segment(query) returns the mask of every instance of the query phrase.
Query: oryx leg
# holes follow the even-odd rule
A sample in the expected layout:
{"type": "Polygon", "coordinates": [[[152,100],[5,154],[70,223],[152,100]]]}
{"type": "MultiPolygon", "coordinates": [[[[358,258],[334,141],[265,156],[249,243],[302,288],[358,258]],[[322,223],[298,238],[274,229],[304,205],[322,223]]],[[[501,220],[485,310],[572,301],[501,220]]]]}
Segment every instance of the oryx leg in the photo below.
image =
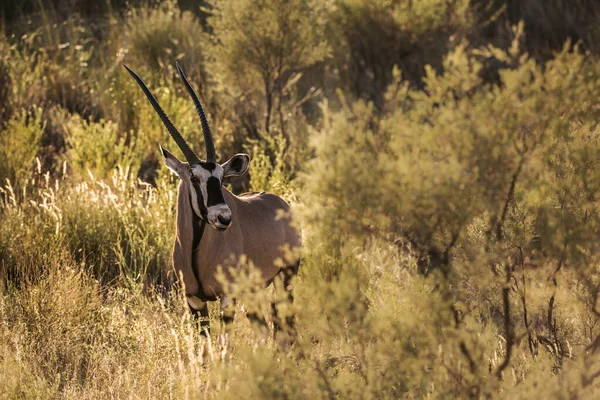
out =
{"type": "Polygon", "coordinates": [[[209,333],[210,329],[209,314],[208,303],[201,301],[197,296],[187,295],[187,301],[191,312],[194,319],[198,322],[201,330],[201,334],[205,336],[209,333]]]}
{"type": "Polygon", "coordinates": [[[246,311],[246,316],[247,318],[251,323],[258,324],[265,327],[268,331],[269,326],[266,319],[265,318],[260,312],[250,311],[246,311]]]}
{"type": "MultiPolygon", "coordinates": [[[[281,279],[283,287],[286,292],[287,296],[287,301],[291,304],[294,300],[292,282],[293,277],[297,275],[299,263],[295,265],[285,267],[280,270],[276,279],[281,279]]],[[[272,312],[275,335],[278,330],[282,330],[283,327],[281,318],[278,315],[276,303],[272,303],[272,312]]],[[[288,315],[285,319],[285,323],[289,328],[292,335],[294,331],[294,315],[288,315]]]]}
{"type": "Polygon", "coordinates": [[[235,315],[235,303],[236,305],[235,299],[227,296],[222,296],[220,299],[221,318],[223,323],[228,324],[232,323],[234,319],[235,315]]]}

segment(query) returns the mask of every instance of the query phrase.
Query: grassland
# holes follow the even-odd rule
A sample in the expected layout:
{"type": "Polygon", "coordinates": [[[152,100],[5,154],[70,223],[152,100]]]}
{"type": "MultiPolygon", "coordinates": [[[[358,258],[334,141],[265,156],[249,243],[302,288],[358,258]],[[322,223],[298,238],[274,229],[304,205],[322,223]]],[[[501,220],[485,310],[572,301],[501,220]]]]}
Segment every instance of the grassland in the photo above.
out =
{"type": "MultiPolygon", "coordinates": [[[[597,398],[600,394],[600,126],[600,8],[592,1],[441,1],[400,2],[347,0],[315,1],[131,1],[8,1],[1,4],[0,65],[0,398],[361,398],[597,398]],[[230,328],[222,325],[217,307],[211,307],[212,335],[203,337],[192,319],[171,265],[177,181],[162,164],[158,144],[181,155],[122,63],[126,63],[142,76],[186,139],[201,153],[204,142],[195,110],[176,74],[175,59],[182,63],[209,113],[220,160],[243,150],[252,156],[249,175],[226,183],[234,191],[272,191],[292,203],[303,237],[301,273],[294,283],[295,303],[281,302],[279,312],[295,316],[297,332],[283,331],[274,340],[271,328],[251,323],[240,310],[230,328]]],[[[268,310],[273,290],[258,291],[252,273],[240,273],[232,292],[249,309],[268,310]]]]}

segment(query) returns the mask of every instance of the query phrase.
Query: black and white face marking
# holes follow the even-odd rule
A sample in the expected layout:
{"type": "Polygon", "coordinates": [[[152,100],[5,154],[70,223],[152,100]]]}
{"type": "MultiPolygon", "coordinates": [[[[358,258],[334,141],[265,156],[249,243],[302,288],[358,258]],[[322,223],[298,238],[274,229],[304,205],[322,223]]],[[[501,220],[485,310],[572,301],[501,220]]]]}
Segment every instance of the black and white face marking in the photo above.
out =
{"type": "Polygon", "coordinates": [[[201,162],[190,167],[190,180],[193,190],[190,191],[193,210],[199,217],[204,219],[214,227],[221,230],[227,229],[231,223],[231,211],[224,199],[221,187],[224,174],[224,170],[219,164],[215,163],[201,162]]]}
{"type": "Polygon", "coordinates": [[[161,146],[160,149],[162,153],[167,167],[183,180],[188,181],[191,187],[190,196],[193,211],[201,218],[217,229],[224,230],[231,226],[232,216],[231,210],[225,202],[221,186],[224,177],[238,176],[244,174],[248,168],[250,157],[246,154],[238,153],[221,165],[213,162],[196,162],[191,164],[183,163],[161,146]]]}

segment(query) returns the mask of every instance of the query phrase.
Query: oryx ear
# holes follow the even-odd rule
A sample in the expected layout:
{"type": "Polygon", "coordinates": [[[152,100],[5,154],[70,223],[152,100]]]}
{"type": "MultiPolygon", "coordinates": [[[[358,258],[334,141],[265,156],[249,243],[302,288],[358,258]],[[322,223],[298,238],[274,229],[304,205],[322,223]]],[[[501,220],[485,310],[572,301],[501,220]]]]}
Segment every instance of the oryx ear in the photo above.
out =
{"type": "Polygon", "coordinates": [[[249,155],[242,153],[238,153],[225,163],[222,166],[224,173],[224,177],[243,175],[247,170],[249,165],[250,159],[249,155]]]}
{"type": "Polygon", "coordinates": [[[185,169],[186,164],[179,161],[176,157],[161,146],[160,145],[160,149],[165,161],[166,166],[181,178],[183,173],[185,169]]]}

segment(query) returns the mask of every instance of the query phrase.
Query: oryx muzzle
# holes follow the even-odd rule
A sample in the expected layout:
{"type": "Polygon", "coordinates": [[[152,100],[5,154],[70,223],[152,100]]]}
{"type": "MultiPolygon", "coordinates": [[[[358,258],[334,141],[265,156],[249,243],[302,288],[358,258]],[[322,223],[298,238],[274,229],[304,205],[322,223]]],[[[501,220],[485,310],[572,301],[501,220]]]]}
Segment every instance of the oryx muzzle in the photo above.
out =
{"type": "Polygon", "coordinates": [[[186,158],[186,164],[160,146],[166,165],[181,178],[178,194],[176,236],[173,257],[175,271],[182,276],[190,307],[203,316],[209,316],[206,301],[214,301],[218,298],[227,299],[221,284],[217,279],[218,266],[222,266],[229,279],[228,267],[235,267],[243,254],[260,271],[267,284],[280,275],[284,281],[284,287],[288,288],[290,279],[297,273],[299,262],[300,237],[290,222],[290,207],[280,196],[268,193],[248,194],[237,196],[222,187],[224,177],[240,175],[246,172],[250,159],[247,154],[237,154],[223,164],[218,163],[211,130],[207,117],[198,96],[188,81],[178,62],[177,69],[187,91],[194,103],[200,120],[206,148],[206,161],[200,160],[192,150],[167,116],[141,78],[125,65],[125,67],[137,82],[186,158]],[[286,267],[280,268],[281,260],[286,260],[286,267]],[[205,229],[207,223],[216,229],[205,229]]]}

